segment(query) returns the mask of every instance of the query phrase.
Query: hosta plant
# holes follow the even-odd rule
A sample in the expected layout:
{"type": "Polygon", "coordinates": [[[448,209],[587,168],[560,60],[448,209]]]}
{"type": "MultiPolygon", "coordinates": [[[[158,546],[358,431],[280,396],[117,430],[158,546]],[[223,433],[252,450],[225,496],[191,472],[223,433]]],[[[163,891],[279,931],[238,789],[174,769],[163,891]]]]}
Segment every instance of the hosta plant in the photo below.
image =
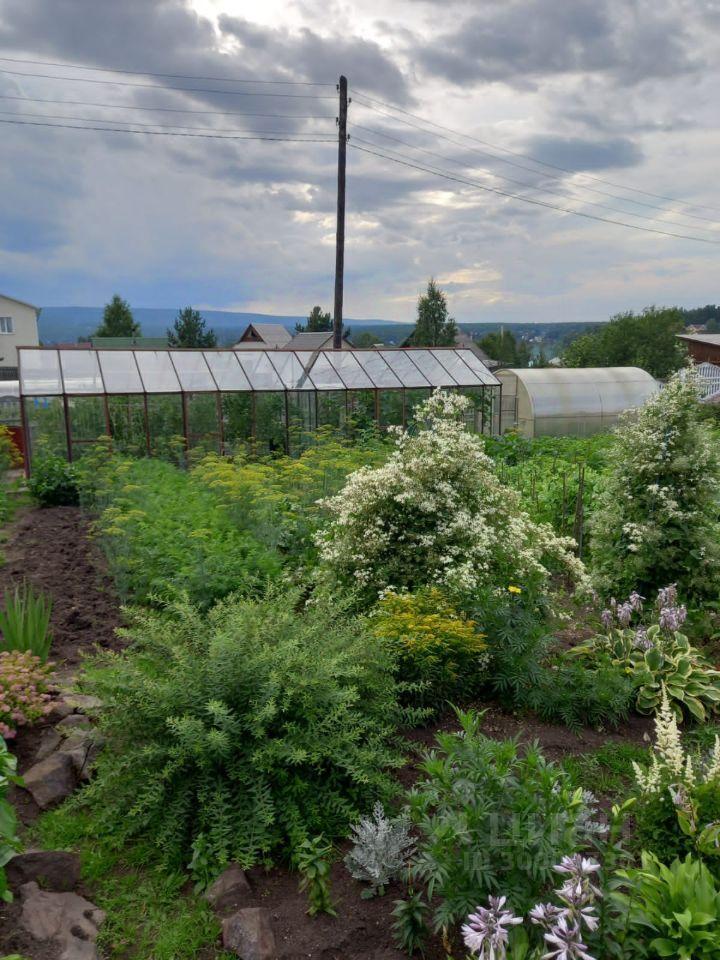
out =
{"type": "Polygon", "coordinates": [[[11,784],[22,785],[22,780],[17,775],[17,760],[9,751],[4,739],[0,735],[0,900],[7,902],[12,901],[12,895],[8,888],[4,867],[21,848],[19,838],[17,834],[17,819],[14,808],[7,798],[7,793],[11,784]]]}
{"type": "Polygon", "coordinates": [[[373,817],[362,817],[358,823],[352,826],[354,845],[346,856],[344,863],[353,877],[370,885],[360,894],[366,899],[378,894],[383,895],[387,885],[406,865],[415,847],[415,841],[409,834],[409,820],[403,816],[388,819],[381,803],[377,803],[373,810],[373,817]]]}

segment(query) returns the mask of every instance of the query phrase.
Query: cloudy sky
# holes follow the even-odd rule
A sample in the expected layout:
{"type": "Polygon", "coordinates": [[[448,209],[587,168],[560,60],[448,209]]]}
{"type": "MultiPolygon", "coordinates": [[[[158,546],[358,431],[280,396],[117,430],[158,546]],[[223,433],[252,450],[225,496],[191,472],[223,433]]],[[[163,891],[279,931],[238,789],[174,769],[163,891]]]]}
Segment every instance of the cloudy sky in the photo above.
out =
{"type": "Polygon", "coordinates": [[[0,291],[42,305],[99,305],[117,290],[137,306],[200,307],[297,314],[318,302],[331,308],[334,264],[336,76],[345,72],[351,86],[345,316],[411,320],[418,292],[433,274],[446,290],[454,316],[463,321],[600,320],[617,311],[659,302],[694,306],[720,300],[720,245],[644,232],[549,209],[543,203],[661,231],[720,241],[720,0],[70,0],[0,0],[0,121],[0,146],[0,291]],[[204,135],[188,137],[78,129],[77,125],[204,135]],[[126,73],[79,71],[52,63],[104,66],[126,73]],[[277,142],[232,139],[262,134],[296,138],[277,142]],[[264,84],[228,82],[225,78],[301,82],[264,84]]]}

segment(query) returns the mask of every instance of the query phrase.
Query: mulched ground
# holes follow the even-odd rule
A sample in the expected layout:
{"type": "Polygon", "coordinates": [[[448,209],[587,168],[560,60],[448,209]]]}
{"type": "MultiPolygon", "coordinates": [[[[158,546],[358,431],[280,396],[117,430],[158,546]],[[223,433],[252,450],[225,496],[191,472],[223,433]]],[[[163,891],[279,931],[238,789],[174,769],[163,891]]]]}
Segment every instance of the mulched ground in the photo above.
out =
{"type": "MultiPolygon", "coordinates": [[[[118,603],[99,551],[88,537],[88,522],[78,508],[55,508],[27,511],[12,525],[4,552],[7,562],[0,570],[3,585],[25,579],[53,596],[53,644],[51,656],[60,668],[74,675],[83,656],[97,646],[118,650],[123,644],[114,631],[121,621],[118,603]]],[[[269,908],[277,941],[279,960],[401,960],[405,955],[394,947],[391,933],[393,901],[402,896],[401,886],[393,885],[384,897],[370,900],[360,899],[361,886],[349,876],[341,861],[332,867],[332,895],[339,917],[307,917],[307,896],[298,890],[298,876],[278,868],[267,871],[259,867],[249,873],[257,904],[269,908]]],[[[578,733],[489,707],[482,726],[487,735],[499,739],[517,736],[523,743],[538,741],[550,759],[593,751],[609,741],[642,743],[650,724],[637,717],[616,733],[603,733],[587,728],[578,733]]],[[[19,953],[31,960],[58,960],[59,952],[24,935],[17,928],[19,904],[0,905],[0,954],[19,953]]],[[[40,730],[22,731],[11,748],[17,752],[21,771],[33,763],[39,740],[40,730]]],[[[432,745],[436,731],[453,729],[457,723],[451,713],[429,728],[413,731],[410,739],[417,750],[432,745]]],[[[38,814],[24,791],[18,803],[20,815],[27,822],[38,814]]],[[[426,953],[427,960],[438,960],[447,956],[436,938],[426,953]]],[[[405,786],[417,776],[412,763],[400,778],[405,786]]],[[[202,960],[214,960],[215,950],[202,951],[202,960]]],[[[92,900],[92,889],[78,891],[92,900]]]]}

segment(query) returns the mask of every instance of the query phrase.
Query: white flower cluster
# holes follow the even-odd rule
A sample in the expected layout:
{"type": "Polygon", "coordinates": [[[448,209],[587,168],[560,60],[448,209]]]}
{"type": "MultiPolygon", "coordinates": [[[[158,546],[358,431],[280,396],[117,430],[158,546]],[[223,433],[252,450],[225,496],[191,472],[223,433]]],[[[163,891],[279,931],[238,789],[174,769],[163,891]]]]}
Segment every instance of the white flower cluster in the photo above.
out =
{"type": "Polygon", "coordinates": [[[377,591],[432,585],[467,594],[484,585],[492,586],[525,580],[546,582],[550,575],[549,564],[563,569],[579,584],[585,584],[585,569],[573,552],[574,540],[558,537],[549,526],[535,523],[521,510],[518,494],[498,480],[492,460],[484,453],[482,440],[465,429],[462,417],[470,401],[461,395],[438,391],[417,410],[417,431],[397,433],[395,449],[386,463],[378,468],[363,468],[349,476],[341,493],[322,502],[331,514],[331,522],[316,537],[322,558],[336,573],[377,591]]]}

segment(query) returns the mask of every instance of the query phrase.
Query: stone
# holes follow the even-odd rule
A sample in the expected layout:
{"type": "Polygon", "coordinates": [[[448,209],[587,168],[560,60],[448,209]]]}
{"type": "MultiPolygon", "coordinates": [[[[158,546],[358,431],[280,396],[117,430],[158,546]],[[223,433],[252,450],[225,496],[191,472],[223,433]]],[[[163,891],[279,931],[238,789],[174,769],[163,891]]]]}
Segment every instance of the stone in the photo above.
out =
{"type": "Polygon", "coordinates": [[[70,729],[67,736],[58,751],[71,757],[77,777],[84,781],[88,781],[91,777],[92,767],[101,747],[105,742],[105,738],[100,735],[90,728],[81,728],[70,729]]]}
{"type": "Polygon", "coordinates": [[[204,897],[211,905],[216,912],[222,915],[238,911],[242,906],[247,906],[253,895],[251,888],[245,873],[237,864],[231,864],[215,881],[205,892],[204,897]]]}
{"type": "Polygon", "coordinates": [[[39,762],[45,759],[58,748],[62,740],[61,735],[53,728],[49,728],[44,730],[41,736],[40,743],[35,756],[35,763],[39,762]]]}
{"type": "Polygon", "coordinates": [[[28,850],[13,857],[6,866],[7,879],[12,888],[17,889],[27,882],[35,882],[44,890],[67,892],[76,888],[80,880],[80,859],[79,854],[61,851],[28,850]]]}
{"type": "Polygon", "coordinates": [[[70,732],[79,728],[90,728],[91,723],[89,718],[85,714],[73,713],[64,718],[58,723],[56,728],[63,736],[67,736],[70,732]]]}
{"type": "Polygon", "coordinates": [[[72,714],[75,709],[62,699],[53,701],[50,709],[46,715],[46,717],[51,723],[55,723],[72,714]]]}
{"type": "Polygon", "coordinates": [[[45,759],[33,765],[23,776],[24,786],[41,809],[47,809],[59,803],[70,795],[75,789],[77,782],[77,776],[73,758],[68,754],[61,751],[57,751],[45,759]]]}
{"type": "Polygon", "coordinates": [[[267,910],[257,907],[249,907],[240,910],[223,921],[223,944],[224,948],[235,953],[242,960],[277,960],[277,952],[274,935],[271,927],[267,910]]]}
{"type": "Polygon", "coordinates": [[[36,882],[28,882],[20,888],[22,907],[19,925],[32,936],[41,941],[54,941],[60,950],[59,960],[98,960],[96,942],[99,928],[105,918],[105,913],[89,901],[77,894],[68,892],[62,893],[41,891],[36,882]]]}
{"type": "Polygon", "coordinates": [[[70,693],[65,696],[65,702],[71,706],[73,710],[80,713],[91,712],[100,709],[103,705],[101,700],[95,696],[76,693],[70,693]]]}

